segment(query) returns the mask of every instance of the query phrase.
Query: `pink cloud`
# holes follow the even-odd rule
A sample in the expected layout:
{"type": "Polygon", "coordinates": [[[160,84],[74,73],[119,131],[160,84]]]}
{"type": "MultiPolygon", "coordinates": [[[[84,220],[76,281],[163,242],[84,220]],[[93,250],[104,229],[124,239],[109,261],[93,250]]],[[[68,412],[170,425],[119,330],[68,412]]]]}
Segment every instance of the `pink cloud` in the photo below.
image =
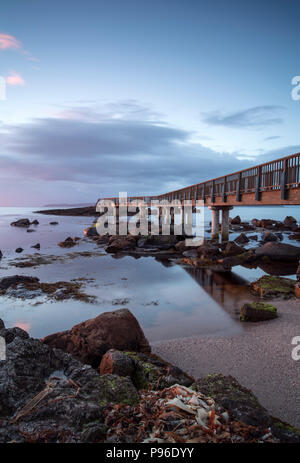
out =
{"type": "Polygon", "coordinates": [[[21,85],[25,85],[25,82],[21,75],[14,71],[11,71],[9,75],[6,78],[6,83],[9,85],[16,86],[21,85]]]}
{"type": "Polygon", "coordinates": [[[15,49],[20,49],[22,48],[22,44],[14,37],[8,34],[6,34],[0,33],[0,50],[15,49]]]}

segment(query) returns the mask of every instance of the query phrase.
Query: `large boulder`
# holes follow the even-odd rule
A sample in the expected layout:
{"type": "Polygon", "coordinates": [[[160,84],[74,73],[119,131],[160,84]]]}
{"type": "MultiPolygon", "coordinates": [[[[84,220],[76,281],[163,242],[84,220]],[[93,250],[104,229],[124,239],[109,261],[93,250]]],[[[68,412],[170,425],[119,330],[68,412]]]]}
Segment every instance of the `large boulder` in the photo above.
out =
{"type": "Polygon", "coordinates": [[[71,356],[58,349],[52,349],[38,340],[30,338],[28,334],[19,328],[5,329],[2,321],[0,321],[0,335],[6,339],[6,361],[0,361],[0,443],[15,442],[97,442],[105,433],[103,410],[109,403],[132,405],[138,401],[138,394],[130,378],[113,375],[100,376],[92,367],[85,365],[71,356]]]}
{"type": "Polygon", "coordinates": [[[255,250],[255,253],[258,258],[262,258],[266,257],[273,261],[298,262],[300,258],[300,248],[292,245],[281,243],[268,242],[255,250]]]}
{"type": "Polygon", "coordinates": [[[137,389],[163,389],[171,386],[174,384],[179,384],[189,387],[195,380],[189,376],[180,369],[166,362],[154,355],[151,356],[135,352],[123,352],[112,349],[107,352],[102,358],[100,366],[100,374],[114,374],[122,376],[129,376],[137,389]]]}
{"type": "Polygon", "coordinates": [[[94,318],[83,322],[75,326],[70,330],[56,333],[45,337],[42,341],[52,347],[60,348],[66,352],[71,353],[75,358],[79,359],[83,362],[91,365],[96,368],[99,367],[102,357],[109,349],[114,349],[130,351],[141,352],[148,354],[151,352],[151,348],[137,320],[128,309],[121,309],[113,312],[105,312],[94,318]]]}
{"type": "Polygon", "coordinates": [[[15,221],[10,224],[11,226],[20,227],[29,227],[31,223],[29,219],[20,219],[16,221],[15,221]]]}
{"type": "Polygon", "coordinates": [[[242,306],[240,316],[240,320],[243,321],[256,322],[268,320],[272,319],[277,318],[277,310],[275,306],[271,304],[267,304],[262,302],[253,302],[251,303],[247,303],[242,306]]]}

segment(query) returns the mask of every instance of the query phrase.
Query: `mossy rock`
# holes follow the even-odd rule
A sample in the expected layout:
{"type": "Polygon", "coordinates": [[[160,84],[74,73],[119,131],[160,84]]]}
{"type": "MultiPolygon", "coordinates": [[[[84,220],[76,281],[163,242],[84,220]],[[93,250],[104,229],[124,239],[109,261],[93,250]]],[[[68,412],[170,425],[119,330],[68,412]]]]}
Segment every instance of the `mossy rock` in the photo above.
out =
{"type": "Polygon", "coordinates": [[[274,305],[261,302],[253,302],[251,303],[247,303],[242,306],[240,316],[240,320],[243,321],[257,322],[277,318],[277,309],[274,305]]]}
{"type": "Polygon", "coordinates": [[[294,294],[294,289],[296,281],[291,279],[274,276],[269,276],[265,275],[256,281],[251,283],[250,285],[253,291],[257,294],[262,297],[276,297],[280,296],[286,298],[292,297],[294,294]]]}
{"type": "Polygon", "coordinates": [[[130,378],[113,375],[109,374],[99,376],[99,382],[101,386],[101,393],[99,396],[98,404],[101,408],[106,406],[111,403],[133,405],[137,403],[139,399],[137,391],[132,382],[130,378]]]}

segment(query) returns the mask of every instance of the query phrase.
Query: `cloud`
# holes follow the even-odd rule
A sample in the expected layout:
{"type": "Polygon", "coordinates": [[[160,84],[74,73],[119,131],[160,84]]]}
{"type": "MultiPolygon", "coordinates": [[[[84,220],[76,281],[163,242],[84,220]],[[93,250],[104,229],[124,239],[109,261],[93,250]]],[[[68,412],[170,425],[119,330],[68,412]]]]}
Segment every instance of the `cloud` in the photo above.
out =
{"type": "Polygon", "coordinates": [[[14,37],[8,34],[0,33],[0,50],[15,49],[22,49],[22,44],[14,37]]]}
{"type": "Polygon", "coordinates": [[[2,150],[0,154],[0,188],[6,188],[5,179],[14,179],[15,191],[29,205],[29,198],[38,198],[41,203],[53,202],[75,202],[96,201],[97,197],[114,195],[121,191],[126,191],[130,194],[156,194],[172,190],[230,172],[248,167],[251,162],[243,158],[240,152],[238,156],[212,150],[198,143],[191,143],[191,132],[170,126],[159,120],[155,121],[148,117],[151,111],[144,107],[136,108],[134,118],[131,110],[125,115],[123,103],[118,113],[116,105],[112,106],[110,114],[102,109],[97,113],[93,107],[89,113],[88,108],[73,108],[71,117],[63,116],[36,119],[29,123],[12,126],[5,126],[2,135],[2,150]],[[117,119],[116,113],[123,115],[117,119]],[[39,194],[33,196],[39,188],[39,194]]]}
{"type": "Polygon", "coordinates": [[[277,114],[285,108],[280,106],[268,105],[263,106],[258,106],[236,112],[233,112],[225,114],[218,112],[203,113],[203,121],[210,125],[221,126],[233,128],[258,128],[282,123],[283,119],[277,114]]]}
{"type": "Polygon", "coordinates": [[[264,141],[269,141],[276,140],[282,138],[281,136],[271,136],[264,138],[263,142],[264,141]]]}
{"type": "Polygon", "coordinates": [[[25,84],[25,82],[21,75],[19,74],[15,71],[11,71],[7,77],[6,78],[6,82],[8,85],[15,86],[24,86],[25,84]]]}
{"type": "Polygon", "coordinates": [[[25,55],[27,60],[34,61],[39,61],[39,59],[35,57],[28,51],[24,49],[22,43],[13,36],[5,33],[0,33],[0,50],[7,50],[11,49],[19,51],[21,54],[25,55]]]}

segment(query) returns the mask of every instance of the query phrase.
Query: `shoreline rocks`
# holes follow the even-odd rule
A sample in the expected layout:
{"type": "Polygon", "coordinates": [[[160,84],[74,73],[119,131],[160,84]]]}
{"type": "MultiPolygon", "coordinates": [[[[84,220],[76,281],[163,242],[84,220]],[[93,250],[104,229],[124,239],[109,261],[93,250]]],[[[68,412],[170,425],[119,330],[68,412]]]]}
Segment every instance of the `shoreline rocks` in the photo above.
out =
{"type": "Polygon", "coordinates": [[[95,368],[99,367],[102,357],[108,350],[113,348],[119,350],[133,351],[147,354],[151,354],[151,348],[137,320],[128,309],[121,309],[113,312],[105,312],[94,318],[86,321],[74,326],[71,330],[55,333],[42,339],[43,342],[51,347],[59,348],[71,354],[76,358],[87,364],[91,365],[95,368]]]}

